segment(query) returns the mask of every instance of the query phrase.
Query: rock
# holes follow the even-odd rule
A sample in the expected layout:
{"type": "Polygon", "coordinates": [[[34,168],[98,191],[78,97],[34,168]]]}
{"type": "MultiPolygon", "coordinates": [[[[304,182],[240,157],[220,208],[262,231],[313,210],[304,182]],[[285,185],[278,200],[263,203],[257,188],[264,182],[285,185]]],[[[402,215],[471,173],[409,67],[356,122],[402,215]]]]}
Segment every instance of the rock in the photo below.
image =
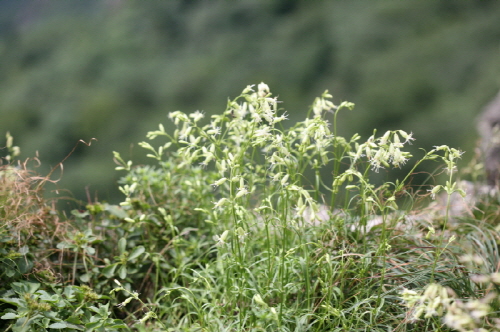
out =
{"type": "Polygon", "coordinates": [[[484,108],[478,119],[477,129],[481,138],[481,148],[483,156],[485,170],[488,184],[492,186],[498,186],[500,178],[500,91],[495,98],[484,108]]]}

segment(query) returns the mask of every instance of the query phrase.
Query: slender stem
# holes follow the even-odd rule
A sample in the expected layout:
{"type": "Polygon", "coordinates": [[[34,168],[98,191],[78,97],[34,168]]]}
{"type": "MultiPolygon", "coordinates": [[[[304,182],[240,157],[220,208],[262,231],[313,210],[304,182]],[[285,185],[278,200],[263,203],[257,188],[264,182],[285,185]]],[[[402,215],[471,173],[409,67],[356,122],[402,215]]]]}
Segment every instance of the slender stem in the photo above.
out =
{"type": "Polygon", "coordinates": [[[283,311],[285,304],[285,295],[286,275],[286,263],[285,265],[287,248],[288,224],[287,216],[288,202],[289,196],[288,191],[285,191],[285,198],[282,202],[283,206],[282,215],[282,226],[283,230],[282,243],[281,254],[280,277],[281,282],[280,286],[281,300],[279,314],[279,322],[281,322],[283,318],[283,311]]]}
{"type": "Polygon", "coordinates": [[[78,250],[75,251],[75,256],[73,266],[73,273],[72,282],[73,286],[75,284],[76,272],[76,268],[78,256],[78,250]]]}
{"type": "MultiPolygon", "coordinates": [[[[444,230],[443,230],[440,235],[438,243],[439,249],[436,250],[435,256],[432,268],[431,277],[430,279],[432,284],[435,280],[435,272],[437,265],[438,260],[441,255],[444,251],[446,247],[447,246],[443,247],[444,239],[444,230]]],[[[451,199],[452,192],[447,191],[447,200],[445,210],[445,214],[444,225],[448,224],[451,199]]],[[[452,168],[450,165],[449,176],[448,185],[451,185],[453,175],[452,168]]]]}
{"type": "MultiPolygon", "coordinates": [[[[341,161],[338,154],[339,154],[337,135],[337,116],[339,109],[337,109],[334,113],[333,121],[334,149],[333,147],[334,156],[333,161],[334,159],[333,172],[333,178],[335,179],[338,175],[341,161]]],[[[337,192],[332,192],[330,204],[330,207],[333,213],[333,211],[335,205],[337,192]]]]}

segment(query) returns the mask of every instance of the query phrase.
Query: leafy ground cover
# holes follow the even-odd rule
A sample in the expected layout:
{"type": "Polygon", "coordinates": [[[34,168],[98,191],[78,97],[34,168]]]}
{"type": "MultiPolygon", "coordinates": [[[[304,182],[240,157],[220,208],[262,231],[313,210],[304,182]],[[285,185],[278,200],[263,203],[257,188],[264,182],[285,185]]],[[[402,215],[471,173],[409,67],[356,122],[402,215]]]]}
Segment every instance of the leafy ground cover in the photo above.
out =
{"type": "MultiPolygon", "coordinates": [[[[265,83],[245,88],[240,96],[228,102],[226,111],[207,120],[200,110],[189,114],[178,111],[169,114],[177,129],[168,133],[162,125],[147,134],[148,142],[140,143],[152,161],[151,165],[135,165],[114,152],[117,170],[125,173],[118,186],[125,197],[119,206],[97,201],[67,216],[42,194],[50,179],[33,173],[28,162],[15,164],[11,160],[18,153],[9,135],[6,146],[8,157],[0,170],[0,279],[0,328],[5,331],[294,331],[495,331],[500,329],[498,290],[498,203],[496,195],[475,193],[472,201],[457,180],[456,162],[463,153],[447,146],[436,146],[414,162],[404,148],[414,140],[411,133],[398,130],[373,135],[363,141],[357,133],[348,139],[337,135],[337,115],[355,108],[351,102],[333,103],[328,91],[314,100],[305,120],[290,127],[282,125],[288,117],[265,83]],[[444,183],[429,182],[413,187],[412,178],[421,163],[439,163],[444,183]],[[399,167],[408,162],[415,164],[410,173],[396,181],[379,184],[373,174],[399,167]],[[331,183],[326,183],[319,172],[327,168],[333,175],[331,183]],[[464,206],[456,211],[457,201],[464,206]]],[[[469,183],[471,192],[480,184],[469,183]]]]}

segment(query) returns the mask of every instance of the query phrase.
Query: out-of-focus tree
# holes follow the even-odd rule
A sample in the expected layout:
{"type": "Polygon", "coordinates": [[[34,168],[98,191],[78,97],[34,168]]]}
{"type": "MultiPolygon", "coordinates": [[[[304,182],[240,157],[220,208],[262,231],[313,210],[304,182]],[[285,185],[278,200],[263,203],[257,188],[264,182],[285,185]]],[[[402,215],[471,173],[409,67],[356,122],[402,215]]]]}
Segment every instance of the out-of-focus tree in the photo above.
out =
{"type": "Polygon", "coordinates": [[[421,147],[447,144],[470,151],[474,145],[473,121],[479,109],[498,89],[500,73],[500,1],[461,2],[439,1],[369,2],[360,0],[320,2],[286,1],[210,1],[181,0],[136,2],[130,1],[84,1],[46,2],[9,0],[0,2],[0,131],[11,131],[26,158],[38,150],[43,164],[54,167],[81,140],[97,139],[90,148],[80,145],[66,162],[61,187],[70,189],[77,198],[85,198],[85,186],[89,185],[91,196],[98,190],[100,199],[114,199],[116,175],[113,169],[112,149],[136,159],[131,145],[144,139],[144,134],[162,122],[168,125],[167,112],[179,109],[186,111],[203,110],[208,114],[221,111],[227,98],[235,96],[248,84],[264,81],[288,104],[283,104],[293,121],[303,118],[313,98],[328,88],[338,101],[346,99],[357,103],[356,110],[341,116],[342,135],[359,132],[366,137],[374,128],[413,131],[421,147]]]}

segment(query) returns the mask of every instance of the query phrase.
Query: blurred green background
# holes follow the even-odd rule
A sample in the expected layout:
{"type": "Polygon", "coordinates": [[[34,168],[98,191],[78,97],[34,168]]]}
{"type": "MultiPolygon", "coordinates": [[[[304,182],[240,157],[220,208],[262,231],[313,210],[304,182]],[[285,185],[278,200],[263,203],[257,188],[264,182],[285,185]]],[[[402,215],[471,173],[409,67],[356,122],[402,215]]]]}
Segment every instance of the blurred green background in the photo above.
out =
{"type": "MultiPolygon", "coordinates": [[[[86,201],[88,192],[91,199],[114,202],[121,198],[115,186],[120,174],[113,169],[112,150],[119,151],[125,159],[131,158],[137,163],[144,162],[142,149],[136,145],[161,122],[169,127],[168,112],[178,110],[191,112],[199,109],[211,114],[224,111],[227,98],[236,97],[246,85],[265,81],[290,115],[290,124],[303,119],[312,100],[327,88],[334,96],[334,102],[346,100],[356,103],[355,111],[340,114],[340,134],[350,137],[357,132],[367,139],[375,127],[381,133],[389,129],[402,129],[415,134],[414,147],[429,149],[435,145],[446,144],[466,151],[465,162],[473,157],[476,140],[475,119],[480,110],[500,89],[500,1],[423,1],[419,0],[389,1],[352,0],[324,1],[263,0],[217,1],[186,0],[144,1],[99,0],[41,1],[1,0],[0,8],[0,134],[10,131],[22,151],[22,158],[33,157],[38,150],[42,175],[65,158],[79,140],[97,139],[90,147],[80,144],[64,164],[64,174],[57,187],[70,190],[72,197],[86,201]]],[[[423,155],[416,150],[416,157],[423,155]]]]}

